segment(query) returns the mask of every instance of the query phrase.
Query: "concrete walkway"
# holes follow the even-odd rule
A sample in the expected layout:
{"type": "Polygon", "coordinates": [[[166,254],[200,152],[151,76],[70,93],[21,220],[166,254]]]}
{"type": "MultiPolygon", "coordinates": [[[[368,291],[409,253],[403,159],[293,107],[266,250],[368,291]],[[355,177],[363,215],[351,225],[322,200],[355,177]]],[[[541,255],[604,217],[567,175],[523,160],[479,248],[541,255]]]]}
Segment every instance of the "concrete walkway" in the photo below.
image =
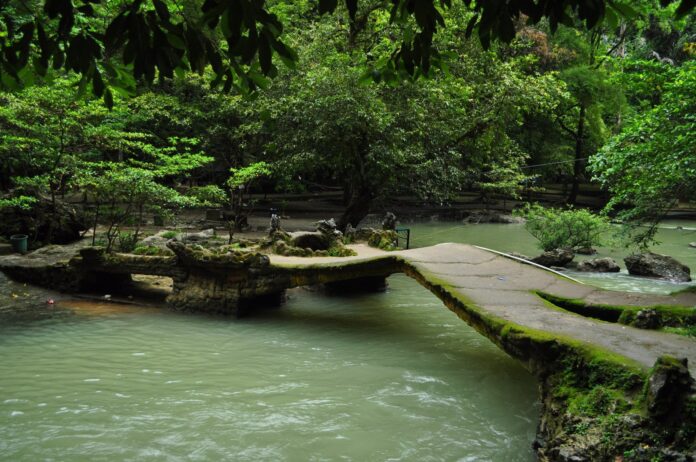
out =
{"type": "Polygon", "coordinates": [[[545,270],[471,246],[459,244],[442,244],[424,248],[392,252],[385,252],[362,245],[351,246],[359,253],[356,257],[334,258],[308,258],[271,256],[271,265],[279,268],[283,267],[335,270],[337,265],[343,267],[370,260],[396,257],[412,268],[427,282],[437,284],[456,297],[463,298],[476,305],[482,314],[492,319],[498,318],[517,325],[546,332],[552,335],[600,347],[633,360],[647,368],[651,367],[658,357],[665,354],[688,358],[691,375],[696,377],[696,342],[686,337],[660,332],[635,328],[585,317],[552,307],[533,291],[541,291],[560,297],[578,299],[594,304],[647,306],[656,304],[696,306],[696,294],[690,293],[676,296],[627,293],[609,291],[577,283],[545,270]]]}

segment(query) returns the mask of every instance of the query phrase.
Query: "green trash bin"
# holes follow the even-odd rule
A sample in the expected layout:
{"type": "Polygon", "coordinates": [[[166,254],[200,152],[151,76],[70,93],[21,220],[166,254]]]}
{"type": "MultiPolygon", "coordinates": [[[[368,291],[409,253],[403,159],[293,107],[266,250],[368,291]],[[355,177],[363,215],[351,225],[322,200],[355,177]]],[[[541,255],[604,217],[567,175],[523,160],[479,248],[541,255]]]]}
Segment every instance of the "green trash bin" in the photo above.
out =
{"type": "Polygon", "coordinates": [[[11,235],[10,240],[11,244],[14,251],[23,254],[27,252],[28,247],[28,236],[24,234],[19,234],[15,235],[11,235]]]}

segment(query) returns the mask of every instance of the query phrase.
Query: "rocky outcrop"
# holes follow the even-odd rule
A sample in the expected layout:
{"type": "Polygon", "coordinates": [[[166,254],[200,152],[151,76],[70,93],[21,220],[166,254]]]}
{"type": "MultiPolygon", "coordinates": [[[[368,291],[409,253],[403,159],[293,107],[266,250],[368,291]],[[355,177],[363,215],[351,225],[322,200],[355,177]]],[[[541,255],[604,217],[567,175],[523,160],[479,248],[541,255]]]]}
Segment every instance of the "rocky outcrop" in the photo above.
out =
{"type": "Polygon", "coordinates": [[[391,212],[387,212],[382,222],[382,229],[385,230],[392,230],[392,231],[396,229],[397,220],[395,215],[391,212]]]}
{"type": "Polygon", "coordinates": [[[72,246],[49,245],[24,255],[10,255],[2,257],[0,261],[0,269],[14,279],[18,281],[35,284],[55,290],[70,292],[82,290],[82,273],[73,263],[78,256],[81,246],[77,244],[72,246]]]}
{"type": "Polygon", "coordinates": [[[335,246],[340,242],[342,245],[342,240],[343,234],[338,230],[334,219],[317,221],[316,231],[312,232],[297,232],[289,233],[289,241],[285,242],[290,246],[302,249],[309,249],[313,251],[323,251],[335,246]]]}
{"type": "Polygon", "coordinates": [[[7,236],[15,234],[26,234],[40,243],[66,244],[74,242],[80,239],[81,233],[89,227],[83,215],[71,205],[58,200],[55,212],[51,203],[48,199],[42,198],[27,210],[15,208],[0,210],[0,235],[7,236]]]}
{"type": "Polygon", "coordinates": [[[290,239],[288,245],[303,249],[309,249],[314,251],[323,250],[327,250],[331,245],[331,241],[322,233],[318,231],[310,232],[301,231],[297,232],[289,233],[290,239]]]}
{"type": "Polygon", "coordinates": [[[575,269],[582,272],[619,272],[620,268],[614,259],[607,257],[602,258],[598,258],[594,259],[584,260],[579,263],[578,264],[575,269]]]}
{"type": "Polygon", "coordinates": [[[681,421],[685,411],[690,412],[684,406],[687,396],[693,392],[694,381],[689,373],[687,360],[670,357],[660,357],[656,363],[648,380],[648,385],[646,391],[647,408],[651,416],[660,421],[673,423],[681,421]]]}
{"type": "Polygon", "coordinates": [[[692,426],[696,420],[693,409],[696,404],[692,379],[685,361],[665,356],[658,359],[649,374],[629,372],[630,368],[620,372],[613,366],[602,366],[594,372],[601,372],[603,376],[592,377],[593,368],[599,365],[584,364],[580,367],[569,362],[566,370],[547,365],[549,373],[541,381],[542,407],[540,424],[534,445],[541,461],[585,462],[598,461],[693,461],[691,454],[693,431],[692,426]]]}
{"type": "Polygon", "coordinates": [[[559,248],[553,250],[547,251],[537,257],[532,259],[531,261],[540,265],[548,267],[563,267],[569,264],[573,259],[575,255],[572,250],[559,248]]]}
{"type": "Polygon", "coordinates": [[[634,317],[630,323],[630,325],[637,328],[648,329],[656,329],[660,327],[662,323],[661,315],[654,309],[645,309],[637,312],[634,317]]]}
{"type": "Polygon", "coordinates": [[[277,214],[273,213],[271,216],[270,220],[269,231],[268,230],[269,236],[272,236],[278,232],[282,230],[281,225],[281,217],[277,214]]]}
{"type": "Polygon", "coordinates": [[[623,259],[630,275],[645,276],[666,279],[676,282],[687,282],[691,281],[690,272],[690,268],[671,257],[650,252],[645,253],[634,254],[623,259]]]}
{"type": "Polygon", "coordinates": [[[591,247],[581,247],[574,249],[574,250],[576,254],[585,255],[593,255],[597,253],[597,250],[591,247]]]}
{"type": "Polygon", "coordinates": [[[395,230],[389,230],[370,228],[360,228],[353,233],[353,242],[367,242],[369,246],[385,250],[397,250],[398,236],[395,230]]]}

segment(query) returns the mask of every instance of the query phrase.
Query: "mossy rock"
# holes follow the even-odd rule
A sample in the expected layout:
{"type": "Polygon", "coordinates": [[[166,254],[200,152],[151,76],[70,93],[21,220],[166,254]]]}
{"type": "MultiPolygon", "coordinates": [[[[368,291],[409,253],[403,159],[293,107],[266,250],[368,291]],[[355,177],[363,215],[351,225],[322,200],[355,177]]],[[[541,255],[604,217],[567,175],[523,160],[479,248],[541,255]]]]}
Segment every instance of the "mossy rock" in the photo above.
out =
{"type": "Polygon", "coordinates": [[[398,236],[395,230],[381,230],[369,228],[367,228],[356,231],[356,240],[366,240],[369,246],[378,248],[384,250],[389,251],[397,249],[398,236]]]}
{"type": "Polygon", "coordinates": [[[160,247],[151,245],[149,246],[137,246],[131,253],[135,255],[158,256],[171,256],[175,254],[169,249],[160,247]]]}
{"type": "Polygon", "coordinates": [[[330,256],[339,257],[353,256],[357,255],[353,250],[343,246],[339,243],[336,243],[328,249],[314,250],[308,247],[304,248],[290,245],[284,241],[278,241],[273,244],[271,249],[276,255],[303,257],[326,257],[330,256]]]}

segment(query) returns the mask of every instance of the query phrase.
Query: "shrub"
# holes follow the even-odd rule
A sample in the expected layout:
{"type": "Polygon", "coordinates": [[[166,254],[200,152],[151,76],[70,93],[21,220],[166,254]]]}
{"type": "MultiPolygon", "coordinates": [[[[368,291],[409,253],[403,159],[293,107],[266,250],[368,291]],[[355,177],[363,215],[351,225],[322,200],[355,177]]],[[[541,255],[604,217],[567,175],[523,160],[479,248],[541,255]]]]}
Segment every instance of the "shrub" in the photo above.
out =
{"type": "Polygon", "coordinates": [[[161,236],[166,239],[172,239],[176,237],[178,233],[177,232],[172,230],[167,230],[169,231],[164,232],[161,236]]]}
{"type": "Polygon", "coordinates": [[[117,236],[118,245],[116,249],[120,252],[128,253],[133,251],[136,247],[136,244],[138,240],[137,234],[128,232],[119,232],[117,236]]]}
{"type": "Polygon", "coordinates": [[[327,256],[338,257],[342,257],[355,256],[358,254],[353,250],[349,248],[339,245],[334,245],[327,250],[327,256]]]}
{"type": "Polygon", "coordinates": [[[157,256],[169,256],[174,254],[171,250],[154,246],[137,246],[131,253],[138,255],[157,256]]]}
{"type": "Polygon", "coordinates": [[[528,204],[521,210],[516,211],[515,215],[524,217],[526,221],[525,226],[526,230],[539,241],[539,246],[545,251],[561,248],[577,249],[605,245],[609,243],[605,235],[612,233],[611,225],[606,217],[594,214],[588,210],[571,208],[567,209],[545,208],[537,204],[532,205],[528,204]]]}

